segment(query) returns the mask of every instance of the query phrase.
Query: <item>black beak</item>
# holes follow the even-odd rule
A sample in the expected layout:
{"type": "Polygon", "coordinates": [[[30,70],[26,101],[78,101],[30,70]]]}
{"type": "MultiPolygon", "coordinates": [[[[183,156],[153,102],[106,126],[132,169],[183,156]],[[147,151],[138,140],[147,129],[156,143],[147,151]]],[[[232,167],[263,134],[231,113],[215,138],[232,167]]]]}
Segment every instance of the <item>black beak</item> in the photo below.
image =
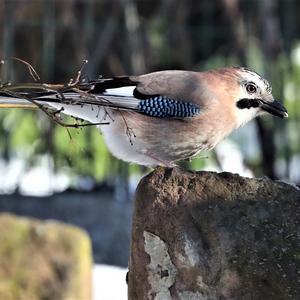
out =
{"type": "Polygon", "coordinates": [[[267,112],[276,116],[282,118],[288,117],[288,113],[285,107],[279,102],[275,100],[271,101],[265,101],[261,99],[260,100],[260,107],[267,112]]]}

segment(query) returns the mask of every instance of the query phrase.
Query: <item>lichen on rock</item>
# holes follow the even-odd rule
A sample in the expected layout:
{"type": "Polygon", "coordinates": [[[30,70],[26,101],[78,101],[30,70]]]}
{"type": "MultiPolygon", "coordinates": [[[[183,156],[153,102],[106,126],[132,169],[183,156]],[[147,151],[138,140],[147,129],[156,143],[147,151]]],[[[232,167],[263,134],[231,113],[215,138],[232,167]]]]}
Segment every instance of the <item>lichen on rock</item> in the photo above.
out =
{"type": "Polygon", "coordinates": [[[1,213],[0,219],[0,299],[10,300],[21,299],[91,299],[91,276],[92,268],[91,245],[88,235],[82,230],[76,227],[53,221],[39,221],[35,219],[20,217],[9,214],[1,213]]]}

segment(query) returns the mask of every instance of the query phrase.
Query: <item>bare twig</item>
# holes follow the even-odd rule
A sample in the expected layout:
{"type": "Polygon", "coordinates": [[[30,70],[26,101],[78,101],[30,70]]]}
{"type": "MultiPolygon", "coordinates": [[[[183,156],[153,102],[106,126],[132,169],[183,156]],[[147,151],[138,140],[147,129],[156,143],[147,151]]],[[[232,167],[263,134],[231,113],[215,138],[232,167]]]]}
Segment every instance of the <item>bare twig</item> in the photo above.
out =
{"type": "Polygon", "coordinates": [[[40,78],[38,74],[31,64],[27,62],[26,61],[16,57],[11,57],[12,60],[15,60],[20,62],[26,65],[28,69],[29,73],[34,80],[36,81],[40,80],[40,78]]]}
{"type": "MultiPolygon", "coordinates": [[[[124,108],[116,106],[116,105],[104,97],[90,93],[93,91],[95,84],[99,81],[81,82],[82,72],[88,61],[84,60],[82,65],[75,79],[71,79],[68,84],[41,84],[43,83],[19,84],[12,85],[8,83],[0,85],[0,91],[5,94],[14,98],[23,99],[34,105],[41,110],[55,122],[60,125],[66,128],[77,128],[98,125],[107,125],[111,122],[105,122],[107,117],[113,121],[115,120],[108,109],[110,107],[118,111],[126,126],[126,134],[128,137],[130,144],[133,145],[133,140],[136,136],[132,128],[130,128],[123,113],[124,108]],[[64,108],[58,109],[51,108],[41,103],[41,101],[47,101],[47,97],[50,93],[50,97],[49,102],[58,100],[60,104],[71,105],[93,105],[97,105],[98,109],[97,117],[98,119],[101,107],[104,111],[104,113],[101,122],[79,124],[76,122],[71,124],[67,123],[60,117],[60,113],[63,112],[64,108]],[[68,99],[68,93],[75,93],[78,95],[74,98],[70,97],[68,99]]],[[[15,57],[10,58],[21,62],[27,66],[30,74],[36,82],[40,78],[35,70],[30,63],[15,57]]],[[[0,62],[3,64],[5,59],[0,62]]],[[[101,82],[102,78],[98,80],[101,82]]]]}
{"type": "Polygon", "coordinates": [[[68,84],[68,86],[73,87],[77,85],[80,81],[82,74],[82,72],[85,66],[88,62],[89,61],[85,59],[85,61],[84,59],[82,65],[80,69],[77,73],[77,75],[74,81],[73,78],[71,78],[68,84]]]}
{"type": "Polygon", "coordinates": [[[110,123],[109,122],[89,123],[80,124],[76,123],[70,124],[63,122],[58,116],[63,110],[63,108],[56,110],[50,109],[39,103],[37,101],[17,92],[13,92],[9,90],[1,89],[1,91],[12,97],[17,98],[24,99],[35,105],[40,109],[54,121],[58,124],[66,128],[77,128],[90,126],[99,125],[107,125],[110,123]]]}

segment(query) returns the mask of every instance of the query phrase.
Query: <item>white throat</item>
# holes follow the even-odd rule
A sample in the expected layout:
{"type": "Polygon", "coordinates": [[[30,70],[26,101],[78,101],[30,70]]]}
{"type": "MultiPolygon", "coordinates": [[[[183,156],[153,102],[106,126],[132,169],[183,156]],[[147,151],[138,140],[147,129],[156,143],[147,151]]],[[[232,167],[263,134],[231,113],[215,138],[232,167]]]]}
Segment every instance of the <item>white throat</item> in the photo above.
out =
{"type": "Polygon", "coordinates": [[[258,108],[251,108],[249,109],[246,108],[242,109],[238,109],[236,115],[236,128],[240,127],[244,125],[248,122],[255,118],[255,117],[259,115],[259,113],[258,108]]]}

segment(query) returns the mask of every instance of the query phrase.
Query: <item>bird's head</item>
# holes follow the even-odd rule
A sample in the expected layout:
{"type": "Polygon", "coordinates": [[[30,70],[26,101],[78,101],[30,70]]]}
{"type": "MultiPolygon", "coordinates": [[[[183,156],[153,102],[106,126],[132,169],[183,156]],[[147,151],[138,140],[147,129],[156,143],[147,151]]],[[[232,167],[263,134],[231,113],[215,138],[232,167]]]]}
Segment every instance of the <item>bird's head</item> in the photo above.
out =
{"type": "Polygon", "coordinates": [[[275,116],[282,118],[289,117],[286,108],[279,102],[275,100],[272,94],[272,88],[269,82],[258,74],[257,73],[246,68],[236,68],[236,71],[239,76],[237,78],[239,86],[239,96],[236,102],[236,106],[240,113],[247,112],[254,113],[255,116],[264,114],[269,113],[275,116]]]}
{"type": "Polygon", "coordinates": [[[235,116],[237,125],[237,127],[243,125],[255,117],[268,113],[281,118],[289,117],[286,108],[278,101],[273,98],[271,86],[269,82],[257,73],[249,69],[241,67],[233,67],[229,68],[221,69],[214,71],[215,78],[218,78],[222,86],[221,91],[222,95],[218,95],[218,98],[223,98],[227,99],[229,107],[235,116]]]}

